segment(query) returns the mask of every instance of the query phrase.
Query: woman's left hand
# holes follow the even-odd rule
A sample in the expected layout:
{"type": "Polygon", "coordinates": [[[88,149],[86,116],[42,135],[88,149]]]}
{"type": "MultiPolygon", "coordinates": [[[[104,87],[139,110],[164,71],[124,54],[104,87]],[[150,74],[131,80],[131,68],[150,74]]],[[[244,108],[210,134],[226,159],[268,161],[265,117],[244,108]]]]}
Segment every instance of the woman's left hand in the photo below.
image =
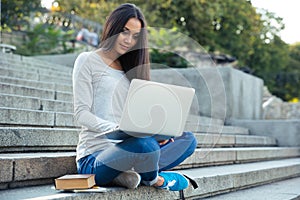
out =
{"type": "Polygon", "coordinates": [[[158,142],[160,146],[161,145],[164,145],[169,142],[174,142],[174,138],[171,138],[167,140],[163,140],[158,142]]]}

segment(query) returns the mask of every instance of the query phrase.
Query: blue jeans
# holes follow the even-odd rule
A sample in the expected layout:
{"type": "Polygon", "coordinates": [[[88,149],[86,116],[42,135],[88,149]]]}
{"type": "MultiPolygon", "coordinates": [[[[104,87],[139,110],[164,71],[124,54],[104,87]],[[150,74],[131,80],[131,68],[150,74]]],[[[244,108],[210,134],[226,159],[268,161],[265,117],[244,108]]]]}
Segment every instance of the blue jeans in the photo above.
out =
{"type": "Polygon", "coordinates": [[[152,185],[157,182],[158,173],[161,171],[170,169],[178,165],[193,153],[197,145],[196,137],[190,132],[183,132],[182,136],[174,138],[174,142],[170,142],[164,145],[160,146],[154,137],[147,137],[141,138],[131,137],[122,141],[114,146],[104,150],[96,152],[81,159],[77,162],[78,173],[83,174],[95,174],[95,180],[97,185],[105,185],[109,183],[122,172],[133,169],[141,175],[142,182],[146,185],[152,185]]]}

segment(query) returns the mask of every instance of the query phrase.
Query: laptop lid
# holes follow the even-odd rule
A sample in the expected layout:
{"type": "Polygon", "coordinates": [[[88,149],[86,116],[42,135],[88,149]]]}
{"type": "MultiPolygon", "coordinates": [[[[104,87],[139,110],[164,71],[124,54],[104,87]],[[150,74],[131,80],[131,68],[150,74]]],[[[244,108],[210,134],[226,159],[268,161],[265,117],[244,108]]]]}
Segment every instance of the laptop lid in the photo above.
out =
{"type": "Polygon", "coordinates": [[[173,137],[180,136],[183,131],[195,92],[193,88],[184,87],[180,86],[149,81],[137,79],[133,79],[131,82],[121,118],[120,123],[120,130],[132,135],[135,136],[135,132],[137,135],[144,134],[155,134],[173,137]]]}

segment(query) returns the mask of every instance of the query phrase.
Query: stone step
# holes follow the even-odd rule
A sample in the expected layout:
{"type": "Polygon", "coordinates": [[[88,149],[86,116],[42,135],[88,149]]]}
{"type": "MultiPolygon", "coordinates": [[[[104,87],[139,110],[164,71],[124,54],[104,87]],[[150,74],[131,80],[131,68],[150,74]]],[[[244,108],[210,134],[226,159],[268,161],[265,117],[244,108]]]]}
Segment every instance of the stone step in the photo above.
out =
{"type": "Polygon", "coordinates": [[[1,181],[0,188],[7,188],[9,183],[11,187],[20,187],[33,184],[32,185],[49,183],[49,179],[52,179],[53,177],[76,172],[76,167],[74,159],[75,152],[66,152],[64,153],[33,153],[11,154],[0,154],[0,160],[1,164],[0,175],[1,181]]]}
{"type": "Polygon", "coordinates": [[[193,122],[191,123],[187,123],[185,127],[186,130],[189,130],[196,133],[207,133],[222,134],[226,134],[233,135],[231,134],[244,135],[249,135],[249,130],[246,128],[241,127],[237,126],[233,126],[227,125],[228,126],[223,125],[213,124],[205,125],[197,123],[193,123],[193,122]]]}
{"type": "Polygon", "coordinates": [[[18,95],[8,94],[0,94],[1,103],[0,101],[0,107],[14,108],[23,109],[33,110],[46,111],[67,112],[72,113],[73,111],[73,105],[71,102],[56,100],[45,99],[37,97],[31,97],[18,95]]]}
{"type": "MultiPolygon", "coordinates": [[[[47,111],[67,112],[72,113],[73,111],[73,105],[71,101],[67,101],[55,100],[49,99],[54,95],[59,93],[51,91],[46,91],[42,90],[45,94],[40,96],[48,97],[48,99],[37,97],[26,96],[10,94],[0,94],[1,101],[0,103],[0,107],[15,108],[34,110],[47,111]]],[[[203,126],[207,129],[209,129],[209,125],[215,125],[223,127],[223,121],[218,119],[214,119],[206,117],[198,116],[190,115],[192,116],[188,116],[187,123],[187,128],[191,126],[195,127],[196,123],[199,125],[203,126]],[[195,121],[198,119],[197,123],[195,121]]],[[[33,91],[31,93],[36,93],[35,96],[39,95],[40,90],[29,88],[25,88],[29,91],[33,91]]],[[[13,87],[14,91],[21,90],[19,86],[14,87],[10,85],[7,87],[13,87]]],[[[5,92],[11,92],[8,88],[5,92]]],[[[61,98],[63,96],[59,94],[61,98]]],[[[22,92],[25,93],[26,95],[26,92],[22,92]]]]}
{"type": "Polygon", "coordinates": [[[29,72],[12,69],[6,69],[0,68],[0,72],[1,76],[6,76],[10,77],[26,79],[31,80],[42,81],[51,82],[55,82],[63,84],[71,84],[72,82],[71,75],[69,78],[65,76],[57,77],[59,76],[52,76],[45,74],[40,74],[29,72]]]}
{"type": "Polygon", "coordinates": [[[33,73],[41,75],[56,76],[62,78],[72,78],[72,71],[68,72],[70,71],[67,72],[55,69],[44,68],[40,68],[35,66],[25,66],[21,63],[19,64],[15,64],[12,66],[8,66],[1,64],[0,65],[0,69],[3,70],[13,70],[20,71],[26,73],[33,73]]]}
{"type": "Polygon", "coordinates": [[[184,161],[180,166],[176,167],[176,169],[189,168],[199,167],[204,166],[208,166],[230,164],[238,163],[255,162],[264,160],[279,159],[283,158],[300,157],[300,147],[248,147],[238,148],[198,148],[193,155],[184,161]]]}
{"type": "MultiPolygon", "coordinates": [[[[51,96],[56,94],[51,93],[51,95],[39,95],[49,97],[48,99],[37,97],[17,95],[13,94],[6,94],[0,93],[1,102],[0,103],[0,107],[18,108],[22,109],[39,110],[51,111],[66,112],[73,112],[73,106],[71,101],[52,100],[51,96]]],[[[218,119],[214,119],[206,117],[193,115],[189,115],[187,119],[187,124],[191,124],[193,126],[200,124],[198,125],[214,125],[223,126],[223,121],[218,119]]],[[[7,87],[12,87],[16,86],[15,92],[21,86],[19,85],[14,85],[8,84],[9,86],[7,87]]],[[[11,92],[9,91],[12,91],[7,89],[6,91],[11,92]]],[[[5,93],[5,90],[1,91],[5,93]]],[[[40,91],[38,89],[37,93],[40,91]]],[[[32,89],[32,87],[28,88],[32,89]]],[[[34,95],[38,96],[38,94],[34,95]]],[[[34,86],[33,91],[35,88],[34,86]]],[[[44,91],[43,88],[42,91],[44,91]]]]}
{"type": "MultiPolygon", "coordinates": [[[[72,150],[75,151],[78,140],[78,136],[81,129],[69,128],[51,128],[29,127],[0,127],[0,153],[15,152],[27,152],[62,151],[68,151],[72,150]]],[[[259,136],[228,135],[204,134],[196,134],[195,135],[197,139],[199,148],[231,147],[252,146],[276,146],[276,142],[274,138],[259,136]]]]}
{"type": "Polygon", "coordinates": [[[73,114],[71,113],[60,112],[42,111],[32,110],[22,109],[10,108],[0,107],[1,112],[0,113],[0,125],[5,126],[38,126],[59,127],[74,127],[73,118],[73,114]]]}
{"type": "MultiPolygon", "coordinates": [[[[71,152],[49,153],[46,152],[42,153],[5,153],[0,154],[0,161],[2,168],[0,171],[0,181],[2,188],[24,186],[28,186],[33,184],[41,184],[48,181],[52,178],[59,176],[65,173],[76,173],[75,152],[71,152]],[[52,166],[58,163],[62,163],[64,165],[52,166]],[[52,165],[48,163],[53,163],[52,165]]],[[[242,163],[257,161],[261,161],[273,159],[278,159],[296,157],[300,157],[300,148],[286,148],[279,147],[275,148],[230,148],[226,149],[222,148],[202,149],[197,149],[195,153],[180,165],[173,169],[185,169],[198,167],[242,163]]]]}
{"type": "MultiPolygon", "coordinates": [[[[72,113],[73,111],[73,105],[71,101],[67,101],[53,100],[49,99],[53,95],[56,95],[52,93],[51,94],[51,95],[42,95],[47,97],[50,97],[47,99],[36,97],[26,96],[11,94],[2,94],[0,93],[1,102],[0,103],[0,107],[16,108],[34,110],[49,111],[68,112],[72,113]]],[[[193,125],[197,123],[203,125],[219,125],[223,126],[223,121],[218,119],[214,119],[206,117],[201,116],[189,115],[186,123],[188,124],[192,124],[193,125]]],[[[15,88],[19,88],[19,84],[18,86],[15,88]]],[[[35,95],[36,96],[39,94],[35,95]]]]}
{"type": "MultiPolygon", "coordinates": [[[[0,107],[1,111],[0,116],[2,117],[0,120],[0,124],[11,125],[25,125],[32,126],[30,125],[41,126],[59,126],[74,127],[73,113],[63,112],[57,112],[47,111],[35,110],[15,108],[4,107],[0,107]]],[[[246,134],[247,128],[245,132],[243,128],[238,127],[214,125],[210,126],[206,125],[198,125],[199,129],[203,130],[207,129],[207,132],[202,131],[199,133],[212,134],[210,133],[219,134],[235,134],[239,135],[246,134]],[[211,130],[212,126],[214,129],[213,131],[211,130]]],[[[191,131],[197,133],[200,131],[195,131],[190,127],[190,123],[187,123],[185,129],[187,131],[191,131]]]]}
{"type": "Polygon", "coordinates": [[[26,86],[18,85],[14,84],[2,83],[0,81],[1,93],[4,94],[11,94],[24,96],[33,97],[40,97],[40,98],[56,100],[67,101],[71,102],[73,97],[72,96],[72,92],[68,92],[58,91],[47,89],[49,90],[43,89],[42,89],[26,86]]]}
{"type": "Polygon", "coordinates": [[[45,61],[38,59],[30,57],[13,54],[10,55],[1,53],[0,56],[1,57],[0,61],[0,65],[6,66],[12,68],[16,65],[20,65],[24,68],[30,67],[40,69],[44,69],[58,71],[67,73],[71,73],[73,68],[58,64],[54,64],[50,62],[45,61]]]}
{"type": "Polygon", "coordinates": [[[68,84],[62,84],[51,82],[47,82],[34,80],[30,80],[18,78],[8,77],[4,76],[0,76],[0,82],[10,84],[26,86],[34,88],[44,89],[49,90],[63,91],[68,92],[72,92],[72,85],[68,84]]]}
{"type": "Polygon", "coordinates": [[[213,147],[244,147],[257,146],[255,147],[264,146],[276,146],[277,144],[276,139],[271,137],[258,136],[248,135],[237,135],[231,134],[233,135],[219,134],[213,134],[195,133],[195,135],[198,141],[198,147],[210,148],[213,147]]]}
{"type": "Polygon", "coordinates": [[[77,43],[76,46],[79,47],[77,48],[82,50],[79,50],[75,53],[62,54],[48,55],[41,55],[33,56],[32,58],[43,60],[55,64],[53,65],[57,64],[64,65],[69,67],[73,67],[75,61],[79,54],[83,51],[92,51],[96,49],[97,48],[90,48],[85,46],[85,44],[81,44],[77,43]]]}
{"type": "Polygon", "coordinates": [[[63,74],[72,74],[73,68],[73,67],[66,66],[47,62],[39,62],[39,60],[35,59],[34,58],[31,62],[33,63],[29,63],[22,61],[11,59],[13,60],[8,60],[4,58],[4,59],[0,61],[0,68],[6,68],[20,70],[25,71],[42,72],[51,72],[55,73],[60,72],[63,74]]]}
{"type": "MultiPolygon", "coordinates": [[[[1,116],[0,120],[0,124],[5,125],[11,125],[18,126],[16,125],[39,126],[64,127],[75,127],[74,122],[73,113],[63,112],[42,111],[38,110],[34,110],[14,108],[0,107],[1,111],[0,116],[1,116]]],[[[222,130],[223,130],[220,134],[242,134],[238,132],[231,132],[229,133],[224,131],[228,131],[226,126],[222,126],[222,130]]],[[[189,129],[189,124],[187,123],[185,130],[189,131],[193,131],[194,130],[189,129]]],[[[228,130],[232,130],[232,127],[228,127],[228,130]]],[[[210,132],[206,132],[206,134],[211,134],[210,132]]],[[[200,126],[205,128],[208,126],[200,126]]],[[[214,133],[218,133],[216,132],[211,132],[214,133]]]]}
{"type": "Polygon", "coordinates": [[[224,125],[224,121],[223,120],[211,118],[203,116],[196,115],[190,114],[188,117],[186,122],[192,124],[200,124],[213,125],[211,124],[216,125],[224,125]]]}
{"type": "Polygon", "coordinates": [[[197,180],[198,185],[200,186],[198,190],[192,190],[191,188],[184,191],[185,197],[189,197],[191,198],[209,196],[216,194],[245,188],[268,183],[293,177],[300,176],[300,158],[292,158],[290,159],[285,159],[273,161],[268,161],[252,163],[231,165],[202,168],[190,169],[180,171],[186,174],[197,180]]]}
{"type": "Polygon", "coordinates": [[[293,200],[300,199],[300,177],[295,177],[297,178],[292,178],[287,180],[279,181],[272,183],[264,185],[254,187],[242,190],[230,192],[230,193],[219,195],[212,197],[204,198],[204,200],[237,200],[265,200],[269,199],[276,200],[293,200]]]}
{"type": "Polygon", "coordinates": [[[18,127],[0,127],[0,153],[21,152],[41,152],[58,151],[62,152],[63,151],[75,151],[78,140],[80,129],[70,128],[52,128],[18,127]]]}
{"type": "MultiPolygon", "coordinates": [[[[290,178],[300,176],[300,158],[294,158],[272,161],[266,161],[254,163],[238,164],[224,166],[206,167],[183,170],[178,170],[178,171],[186,174],[195,179],[199,187],[194,190],[190,185],[188,189],[184,190],[184,197],[191,199],[195,199],[214,196],[214,195],[242,189],[290,178]]],[[[156,189],[152,187],[141,186],[137,189],[132,190],[128,189],[110,188],[111,192],[101,193],[71,193],[61,192],[54,190],[53,179],[51,184],[43,186],[29,187],[25,187],[16,189],[2,190],[0,193],[0,198],[9,200],[22,198],[31,199],[62,199],[66,200],[71,199],[122,199],[126,200],[141,199],[180,199],[180,193],[156,189]]]]}
{"type": "Polygon", "coordinates": [[[37,59],[33,57],[21,56],[17,57],[15,56],[9,57],[11,56],[6,56],[2,57],[0,54],[0,56],[2,59],[0,62],[1,65],[7,66],[22,65],[27,68],[28,67],[43,69],[56,70],[60,70],[63,72],[71,72],[72,70],[72,66],[64,65],[57,63],[50,62],[45,60],[37,59]]]}
{"type": "MultiPolygon", "coordinates": [[[[0,107],[1,111],[0,116],[2,117],[0,120],[0,124],[11,125],[26,125],[31,126],[29,125],[42,126],[60,126],[73,127],[75,126],[73,118],[74,117],[73,113],[69,112],[58,112],[48,111],[44,109],[44,105],[51,108],[52,105],[54,108],[66,105],[73,106],[61,101],[57,103],[52,101],[41,101],[46,104],[38,104],[40,100],[36,99],[36,103],[35,108],[36,108],[40,105],[38,109],[34,110],[29,109],[4,107],[0,107]]],[[[184,130],[189,131],[194,131],[189,128],[189,122],[184,130]]],[[[227,127],[223,127],[223,131],[227,129],[227,127]]],[[[211,134],[209,131],[205,134],[211,134]]],[[[224,135],[224,132],[219,133],[224,135]]],[[[206,128],[208,126],[201,126],[206,128]]],[[[63,110],[63,108],[60,109],[63,110]]],[[[35,105],[30,105],[33,106],[35,105]]],[[[229,128],[231,131],[230,127],[229,128]]],[[[212,132],[215,133],[217,132],[212,132]]]]}

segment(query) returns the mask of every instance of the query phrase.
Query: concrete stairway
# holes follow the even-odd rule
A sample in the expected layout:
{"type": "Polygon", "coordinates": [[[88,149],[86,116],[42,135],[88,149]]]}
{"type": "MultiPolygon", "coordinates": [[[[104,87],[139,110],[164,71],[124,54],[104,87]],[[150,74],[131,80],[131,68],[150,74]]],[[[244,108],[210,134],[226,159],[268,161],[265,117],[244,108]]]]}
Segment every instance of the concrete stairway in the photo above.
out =
{"type": "MultiPolygon", "coordinates": [[[[97,198],[106,199],[180,199],[179,193],[159,190],[149,187],[142,186],[135,190],[127,190],[120,188],[110,188],[113,192],[84,194],[56,192],[53,188],[53,180],[57,177],[69,173],[76,173],[75,156],[75,150],[78,139],[78,128],[73,124],[72,103],[71,68],[30,58],[16,55],[0,54],[0,100],[0,190],[0,199],[17,199],[30,198],[53,199],[93,199],[97,198]]],[[[248,129],[232,126],[223,126],[224,122],[220,120],[197,116],[190,116],[185,129],[195,132],[198,142],[198,148],[194,154],[175,169],[189,175],[195,179],[200,187],[194,191],[191,187],[184,191],[185,197],[193,199],[211,196],[300,176],[300,148],[294,147],[279,147],[275,139],[270,137],[250,135],[248,129]]],[[[300,179],[291,179],[299,185],[300,179]]]]}

